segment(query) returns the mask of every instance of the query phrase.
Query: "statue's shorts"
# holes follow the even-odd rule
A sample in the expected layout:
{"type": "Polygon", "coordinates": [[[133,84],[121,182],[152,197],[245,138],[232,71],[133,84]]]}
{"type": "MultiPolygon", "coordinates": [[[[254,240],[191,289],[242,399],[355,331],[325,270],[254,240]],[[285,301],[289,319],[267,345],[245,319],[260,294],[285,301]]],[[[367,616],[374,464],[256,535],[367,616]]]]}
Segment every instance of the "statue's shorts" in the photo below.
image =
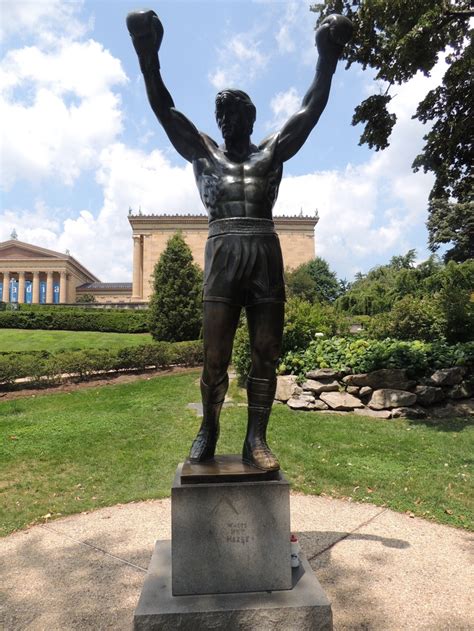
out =
{"type": "Polygon", "coordinates": [[[209,234],[205,249],[205,261],[203,295],[203,301],[212,301],[247,307],[263,303],[285,303],[285,290],[283,272],[283,262],[279,240],[274,228],[273,220],[240,217],[214,220],[209,226],[209,234]]]}

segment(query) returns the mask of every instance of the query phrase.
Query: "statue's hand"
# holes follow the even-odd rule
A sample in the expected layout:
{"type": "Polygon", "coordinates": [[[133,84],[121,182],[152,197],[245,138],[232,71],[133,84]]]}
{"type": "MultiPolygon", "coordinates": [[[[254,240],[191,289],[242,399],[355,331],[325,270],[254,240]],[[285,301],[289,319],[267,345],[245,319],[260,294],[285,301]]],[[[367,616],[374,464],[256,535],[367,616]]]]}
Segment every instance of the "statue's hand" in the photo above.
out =
{"type": "Polygon", "coordinates": [[[160,47],[163,36],[163,27],[158,17],[154,11],[150,10],[143,10],[132,12],[127,15],[126,22],[133,44],[138,56],[141,60],[157,53],[160,47]]]}
{"type": "Polygon", "coordinates": [[[316,31],[315,42],[320,56],[334,57],[338,58],[342,52],[344,45],[351,39],[353,32],[353,24],[349,19],[341,15],[333,14],[324,19],[316,31]]]}

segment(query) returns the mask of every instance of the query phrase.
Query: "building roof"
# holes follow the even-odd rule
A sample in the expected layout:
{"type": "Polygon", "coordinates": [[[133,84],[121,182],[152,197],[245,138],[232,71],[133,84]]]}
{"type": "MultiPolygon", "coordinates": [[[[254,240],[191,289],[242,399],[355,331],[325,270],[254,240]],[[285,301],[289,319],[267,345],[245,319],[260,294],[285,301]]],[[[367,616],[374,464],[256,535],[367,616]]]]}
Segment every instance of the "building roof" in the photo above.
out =
{"type": "Polygon", "coordinates": [[[66,253],[62,253],[14,239],[11,239],[0,243],[0,260],[16,261],[53,259],[60,261],[67,262],[75,267],[87,277],[95,281],[99,281],[99,279],[80,263],[77,259],[66,253]]]}
{"type": "Polygon", "coordinates": [[[91,292],[95,292],[99,293],[103,291],[132,291],[132,282],[93,282],[91,283],[85,283],[77,287],[76,290],[82,292],[86,291],[91,292]]]}

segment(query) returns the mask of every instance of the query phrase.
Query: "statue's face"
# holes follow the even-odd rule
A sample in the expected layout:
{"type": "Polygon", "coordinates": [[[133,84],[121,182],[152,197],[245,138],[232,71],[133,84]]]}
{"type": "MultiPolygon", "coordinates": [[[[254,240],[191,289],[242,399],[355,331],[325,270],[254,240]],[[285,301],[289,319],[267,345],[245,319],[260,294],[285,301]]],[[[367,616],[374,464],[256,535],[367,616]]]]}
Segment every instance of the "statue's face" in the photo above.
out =
{"type": "Polygon", "coordinates": [[[249,137],[251,133],[253,125],[249,122],[248,110],[243,103],[229,97],[224,99],[216,113],[216,120],[225,141],[231,141],[243,137],[249,137]]]}

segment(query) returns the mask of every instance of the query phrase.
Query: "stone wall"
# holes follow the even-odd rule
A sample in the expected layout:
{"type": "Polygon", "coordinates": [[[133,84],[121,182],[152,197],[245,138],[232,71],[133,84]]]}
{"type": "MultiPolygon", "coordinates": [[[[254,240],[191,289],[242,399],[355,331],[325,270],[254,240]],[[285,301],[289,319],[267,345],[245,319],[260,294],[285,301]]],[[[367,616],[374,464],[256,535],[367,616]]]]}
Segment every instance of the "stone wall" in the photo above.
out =
{"type": "Polygon", "coordinates": [[[305,381],[299,385],[295,376],[279,376],[275,399],[286,404],[291,408],[297,410],[337,412],[348,412],[385,419],[402,417],[411,418],[422,418],[429,416],[474,415],[473,384],[464,367],[453,367],[434,371],[429,377],[416,380],[409,379],[404,369],[385,369],[363,374],[346,374],[330,369],[320,369],[307,372],[305,381]]]}

